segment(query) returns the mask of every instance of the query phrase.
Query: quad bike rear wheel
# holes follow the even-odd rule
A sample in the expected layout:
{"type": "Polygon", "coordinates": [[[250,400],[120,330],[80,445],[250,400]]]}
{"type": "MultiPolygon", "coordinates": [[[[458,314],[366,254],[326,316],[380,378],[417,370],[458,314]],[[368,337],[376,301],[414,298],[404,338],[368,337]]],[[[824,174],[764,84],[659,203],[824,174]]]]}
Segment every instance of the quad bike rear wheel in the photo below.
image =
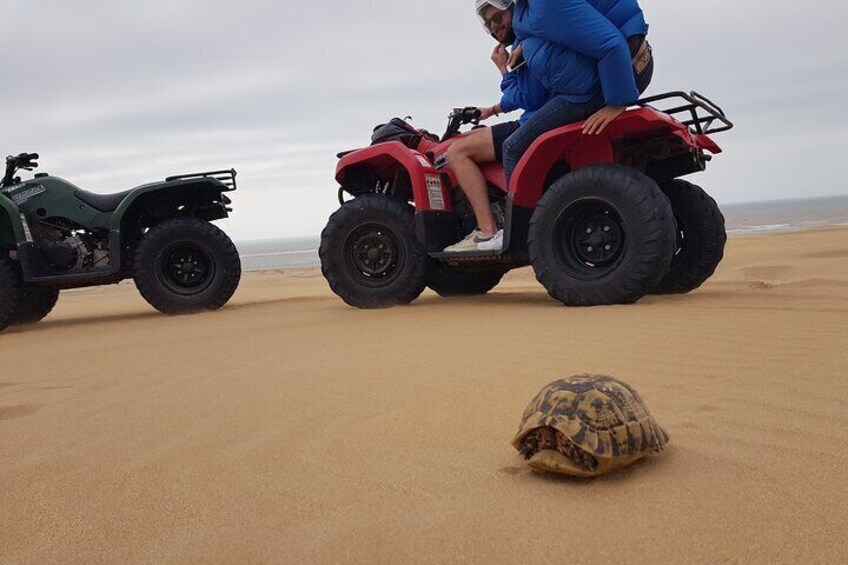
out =
{"type": "Polygon", "coordinates": [[[42,287],[23,284],[21,287],[21,297],[17,308],[12,318],[11,325],[25,325],[37,323],[43,319],[52,311],[58,300],[60,291],[56,288],[42,287]]]}
{"type": "Polygon", "coordinates": [[[5,256],[6,251],[0,250],[5,255],[0,257],[0,331],[6,329],[13,321],[20,302],[22,291],[22,286],[20,276],[17,271],[19,267],[5,256]]]}
{"type": "Polygon", "coordinates": [[[347,202],[331,216],[322,234],[319,252],[323,274],[333,291],[349,305],[360,308],[382,308],[411,303],[424,291],[429,258],[415,234],[414,210],[409,204],[389,196],[372,194],[365,194],[347,202]]]}
{"type": "Polygon", "coordinates": [[[713,275],[723,256],[727,238],[724,218],[716,202],[701,187],[679,179],[664,183],[661,187],[671,204],[677,225],[676,251],[668,271],[652,293],[657,294],[685,294],[698,288],[713,275]]]}
{"type": "Polygon", "coordinates": [[[443,297],[479,295],[486,294],[498,285],[505,273],[504,269],[490,269],[474,271],[453,268],[440,263],[429,269],[427,277],[427,286],[443,297]]]}
{"type": "Polygon", "coordinates": [[[219,309],[228,302],[237,288],[241,275],[241,265],[238,253],[230,238],[221,230],[209,222],[192,218],[176,218],[157,224],[144,234],[136,251],[134,280],[138,289],[146,301],[162,313],[177,314],[219,309]]]}
{"type": "Polygon", "coordinates": [[[675,225],[671,207],[655,181],[638,171],[622,165],[599,165],[576,170],[555,181],[541,199],[531,219],[528,243],[531,263],[538,279],[553,298],[572,306],[586,306],[633,303],[653,290],[666,273],[675,249],[675,225]]]}

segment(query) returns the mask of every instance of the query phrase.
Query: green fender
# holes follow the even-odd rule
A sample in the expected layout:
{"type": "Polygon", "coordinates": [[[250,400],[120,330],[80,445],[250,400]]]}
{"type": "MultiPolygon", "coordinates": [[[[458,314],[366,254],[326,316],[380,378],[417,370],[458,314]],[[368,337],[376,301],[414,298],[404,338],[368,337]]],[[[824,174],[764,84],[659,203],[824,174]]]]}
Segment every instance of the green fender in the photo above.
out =
{"type": "Polygon", "coordinates": [[[192,179],[163,181],[142,185],[132,190],[114,212],[110,214],[108,227],[113,230],[120,231],[122,220],[138,201],[144,197],[157,193],[167,193],[168,197],[177,200],[190,200],[198,195],[207,195],[211,198],[233,189],[213,178],[203,178],[199,179],[192,179]]]}

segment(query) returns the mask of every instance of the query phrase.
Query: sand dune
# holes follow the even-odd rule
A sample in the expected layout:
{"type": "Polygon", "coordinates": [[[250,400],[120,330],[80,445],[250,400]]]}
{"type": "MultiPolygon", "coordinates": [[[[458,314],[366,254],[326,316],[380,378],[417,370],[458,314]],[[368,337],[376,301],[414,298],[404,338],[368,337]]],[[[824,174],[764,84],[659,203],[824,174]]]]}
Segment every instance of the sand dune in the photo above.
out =
{"type": "Polygon", "coordinates": [[[0,334],[0,563],[720,563],[845,563],[848,555],[848,229],[833,229],[733,239],[717,276],[697,292],[685,296],[649,297],[635,305],[585,309],[561,308],[549,298],[528,269],[513,273],[488,297],[443,299],[429,293],[410,307],[375,312],[352,310],[332,295],[316,269],[248,274],[231,305],[216,313],[170,318],[151,312],[131,284],[63,293],[55,313],[41,324],[0,334]],[[609,373],[634,384],[673,439],[667,451],[608,477],[590,481],[560,479],[532,473],[509,444],[526,403],[549,380],[582,372],[609,373]]]}

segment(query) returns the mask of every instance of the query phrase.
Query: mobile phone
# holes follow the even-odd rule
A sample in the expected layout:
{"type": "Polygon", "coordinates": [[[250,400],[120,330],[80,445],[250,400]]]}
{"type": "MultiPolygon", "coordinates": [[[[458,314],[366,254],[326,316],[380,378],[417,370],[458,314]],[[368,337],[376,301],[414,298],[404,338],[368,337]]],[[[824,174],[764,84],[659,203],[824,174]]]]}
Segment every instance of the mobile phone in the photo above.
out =
{"type": "Polygon", "coordinates": [[[526,65],[526,60],[522,59],[516,66],[512,67],[507,66],[507,71],[511,73],[520,68],[526,65]]]}
{"type": "Polygon", "coordinates": [[[511,67],[507,65],[507,71],[509,72],[513,72],[526,64],[526,60],[523,56],[523,53],[521,53],[520,57],[515,65],[511,67]]]}

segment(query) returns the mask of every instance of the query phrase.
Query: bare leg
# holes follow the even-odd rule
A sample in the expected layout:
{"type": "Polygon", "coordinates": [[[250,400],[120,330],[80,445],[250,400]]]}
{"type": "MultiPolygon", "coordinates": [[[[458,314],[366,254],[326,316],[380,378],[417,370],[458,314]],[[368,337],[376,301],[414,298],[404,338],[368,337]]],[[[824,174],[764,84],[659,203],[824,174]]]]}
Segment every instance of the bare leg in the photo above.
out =
{"type": "Polygon", "coordinates": [[[491,128],[485,128],[473,131],[465,137],[459,139],[449,147],[447,154],[448,161],[457,179],[459,184],[469,201],[475,214],[478,228],[483,235],[493,235],[498,231],[489,201],[487,184],[477,163],[495,162],[495,153],[491,128]]]}

